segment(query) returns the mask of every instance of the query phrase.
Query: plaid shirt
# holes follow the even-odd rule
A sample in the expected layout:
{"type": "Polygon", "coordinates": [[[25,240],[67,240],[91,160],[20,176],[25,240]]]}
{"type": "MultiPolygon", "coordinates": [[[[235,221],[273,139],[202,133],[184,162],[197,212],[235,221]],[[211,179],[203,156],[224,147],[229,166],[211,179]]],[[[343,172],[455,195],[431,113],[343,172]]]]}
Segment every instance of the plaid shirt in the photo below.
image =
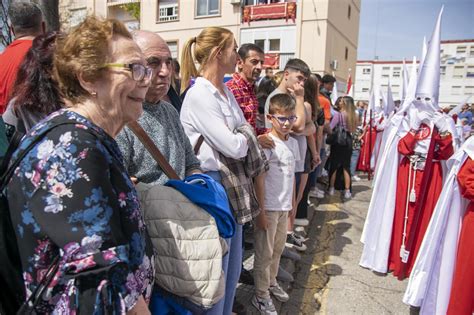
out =
{"type": "Polygon", "coordinates": [[[258,135],[262,134],[266,132],[266,128],[257,128],[257,122],[258,108],[259,104],[256,96],[255,89],[255,85],[249,83],[245,80],[242,77],[239,73],[234,73],[231,80],[227,81],[226,84],[233,94],[243,112],[244,116],[247,121],[253,128],[258,135]]]}
{"type": "Polygon", "coordinates": [[[232,159],[220,154],[218,155],[222,165],[220,171],[222,182],[228,196],[228,198],[238,224],[244,224],[251,221],[258,216],[261,210],[255,192],[253,182],[253,178],[269,170],[269,165],[264,152],[259,145],[254,132],[250,125],[245,124],[235,130],[246,136],[249,148],[247,156],[243,159],[232,159]]]}

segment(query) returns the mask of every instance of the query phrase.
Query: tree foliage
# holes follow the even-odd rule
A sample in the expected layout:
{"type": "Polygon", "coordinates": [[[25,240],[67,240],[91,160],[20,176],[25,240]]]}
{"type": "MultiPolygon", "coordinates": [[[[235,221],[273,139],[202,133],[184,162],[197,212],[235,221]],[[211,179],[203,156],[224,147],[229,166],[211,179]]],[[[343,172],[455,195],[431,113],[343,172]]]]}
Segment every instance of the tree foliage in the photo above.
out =
{"type": "Polygon", "coordinates": [[[140,3],[138,2],[136,3],[130,3],[121,5],[120,8],[126,11],[133,17],[137,20],[140,21],[140,3]]]}

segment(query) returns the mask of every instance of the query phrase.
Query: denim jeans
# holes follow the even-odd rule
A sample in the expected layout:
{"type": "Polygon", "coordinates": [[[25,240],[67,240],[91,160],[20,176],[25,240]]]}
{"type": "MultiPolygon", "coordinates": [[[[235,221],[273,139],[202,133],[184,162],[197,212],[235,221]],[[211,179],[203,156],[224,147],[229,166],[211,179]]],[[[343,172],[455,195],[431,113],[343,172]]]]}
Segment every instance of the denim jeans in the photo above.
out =
{"type": "MultiPolygon", "coordinates": [[[[217,315],[228,315],[232,314],[232,309],[237,286],[241,271],[243,254],[242,247],[242,225],[236,223],[235,235],[231,238],[225,239],[229,249],[228,253],[223,258],[223,269],[226,279],[225,295],[223,299],[206,312],[206,314],[217,315]]],[[[221,177],[219,171],[212,171],[205,173],[217,181],[221,183],[221,177]]]]}
{"type": "Polygon", "coordinates": [[[352,150],[351,160],[350,167],[351,176],[354,176],[356,171],[356,168],[360,153],[360,150],[352,150]]]}

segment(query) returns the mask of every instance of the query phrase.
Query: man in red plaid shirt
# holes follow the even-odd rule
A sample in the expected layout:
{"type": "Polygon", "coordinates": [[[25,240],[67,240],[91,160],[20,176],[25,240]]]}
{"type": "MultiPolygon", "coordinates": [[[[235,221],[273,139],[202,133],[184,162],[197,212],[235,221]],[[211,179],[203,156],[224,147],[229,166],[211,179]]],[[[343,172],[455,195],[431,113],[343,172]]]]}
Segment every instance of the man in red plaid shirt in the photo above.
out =
{"type": "Polygon", "coordinates": [[[256,90],[255,83],[259,78],[263,67],[264,59],[264,53],[260,47],[254,44],[249,43],[241,46],[238,52],[240,59],[237,64],[238,71],[232,75],[232,79],[226,82],[227,87],[231,90],[242,110],[247,121],[254,129],[257,135],[262,135],[266,131],[263,121],[261,125],[257,122],[258,110],[258,103],[256,95],[256,90]]]}

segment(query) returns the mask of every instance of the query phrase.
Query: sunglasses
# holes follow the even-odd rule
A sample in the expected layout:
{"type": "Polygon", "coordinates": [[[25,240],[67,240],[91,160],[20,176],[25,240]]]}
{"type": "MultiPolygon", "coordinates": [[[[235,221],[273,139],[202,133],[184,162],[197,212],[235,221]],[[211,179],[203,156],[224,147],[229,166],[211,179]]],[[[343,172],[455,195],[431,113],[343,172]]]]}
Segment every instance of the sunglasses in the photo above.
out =
{"type": "Polygon", "coordinates": [[[288,117],[284,116],[280,116],[272,115],[271,117],[277,120],[278,120],[279,123],[284,124],[287,122],[289,122],[291,124],[295,122],[297,118],[297,116],[290,116],[288,117]]]}
{"type": "Polygon", "coordinates": [[[153,72],[152,68],[138,63],[125,64],[119,63],[109,63],[104,65],[104,67],[120,68],[124,68],[132,73],[132,79],[135,81],[140,81],[144,80],[147,81],[151,80],[153,73],[153,72]]]}

